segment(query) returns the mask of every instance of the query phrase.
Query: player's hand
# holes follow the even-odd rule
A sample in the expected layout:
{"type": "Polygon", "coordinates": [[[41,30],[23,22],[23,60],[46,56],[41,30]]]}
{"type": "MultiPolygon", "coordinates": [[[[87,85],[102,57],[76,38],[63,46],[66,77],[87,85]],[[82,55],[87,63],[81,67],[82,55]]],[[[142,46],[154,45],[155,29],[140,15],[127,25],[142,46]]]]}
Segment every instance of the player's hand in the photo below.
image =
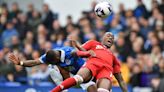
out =
{"type": "Polygon", "coordinates": [[[77,39],[77,35],[75,33],[71,33],[70,36],[69,34],[67,39],[71,41],[76,41],[77,39]]]}
{"type": "Polygon", "coordinates": [[[11,52],[8,56],[9,60],[15,64],[18,65],[20,64],[20,60],[19,57],[16,56],[12,53],[11,52]]]}
{"type": "Polygon", "coordinates": [[[96,53],[92,50],[89,50],[89,52],[92,57],[96,57],[96,53]]]}

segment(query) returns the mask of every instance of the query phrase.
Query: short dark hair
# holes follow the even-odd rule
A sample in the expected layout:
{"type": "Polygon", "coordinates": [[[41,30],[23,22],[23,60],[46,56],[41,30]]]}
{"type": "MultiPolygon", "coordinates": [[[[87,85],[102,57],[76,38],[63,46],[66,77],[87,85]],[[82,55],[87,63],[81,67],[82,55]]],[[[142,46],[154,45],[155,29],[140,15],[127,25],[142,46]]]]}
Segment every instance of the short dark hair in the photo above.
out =
{"type": "Polygon", "coordinates": [[[54,59],[56,55],[56,54],[53,50],[49,50],[48,52],[47,50],[46,57],[46,63],[49,64],[54,64],[55,63],[54,60],[56,59],[54,59]]]}

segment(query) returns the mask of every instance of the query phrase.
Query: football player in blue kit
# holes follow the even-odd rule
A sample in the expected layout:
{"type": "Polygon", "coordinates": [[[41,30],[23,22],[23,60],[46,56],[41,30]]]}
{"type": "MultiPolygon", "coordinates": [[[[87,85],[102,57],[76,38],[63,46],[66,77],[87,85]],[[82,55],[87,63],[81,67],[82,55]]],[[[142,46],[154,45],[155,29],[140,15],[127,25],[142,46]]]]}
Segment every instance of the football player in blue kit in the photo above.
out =
{"type": "MultiPolygon", "coordinates": [[[[50,69],[50,73],[51,77],[53,80],[57,85],[61,83],[64,79],[68,78],[72,75],[71,74],[75,75],[80,68],[82,67],[85,62],[81,57],[85,57],[94,56],[94,52],[90,51],[78,51],[76,50],[72,47],[67,46],[65,47],[58,48],[51,50],[48,51],[38,59],[36,60],[31,60],[21,61],[17,56],[12,53],[9,54],[9,60],[13,62],[14,64],[19,65],[26,67],[30,67],[42,64],[46,64],[49,65],[50,69]]],[[[81,85],[81,87],[89,92],[94,92],[95,89],[96,91],[95,83],[91,81],[87,83],[81,85]]]]}

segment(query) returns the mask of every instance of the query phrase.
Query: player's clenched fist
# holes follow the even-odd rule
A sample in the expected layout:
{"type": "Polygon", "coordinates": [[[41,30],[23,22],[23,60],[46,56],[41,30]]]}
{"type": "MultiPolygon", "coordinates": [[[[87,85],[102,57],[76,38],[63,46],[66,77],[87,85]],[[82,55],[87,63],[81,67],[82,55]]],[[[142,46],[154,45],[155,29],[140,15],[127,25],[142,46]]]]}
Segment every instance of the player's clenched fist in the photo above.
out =
{"type": "Polygon", "coordinates": [[[19,65],[20,63],[20,59],[17,57],[12,53],[11,52],[8,56],[9,60],[15,64],[19,65]]]}

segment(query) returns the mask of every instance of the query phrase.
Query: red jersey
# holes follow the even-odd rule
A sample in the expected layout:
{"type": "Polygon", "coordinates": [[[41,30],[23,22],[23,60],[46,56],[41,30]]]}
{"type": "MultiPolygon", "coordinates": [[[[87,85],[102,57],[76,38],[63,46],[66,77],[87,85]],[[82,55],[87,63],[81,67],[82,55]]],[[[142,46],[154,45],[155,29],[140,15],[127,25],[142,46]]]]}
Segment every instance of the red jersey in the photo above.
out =
{"type": "Polygon", "coordinates": [[[82,47],[88,51],[89,50],[93,50],[95,52],[96,56],[97,57],[91,57],[86,61],[92,63],[96,65],[100,66],[100,65],[105,67],[111,70],[112,71],[114,72],[112,73],[116,73],[120,72],[120,64],[119,62],[111,51],[99,42],[94,40],[91,40],[89,41],[84,44],[83,45],[82,47]]]}

